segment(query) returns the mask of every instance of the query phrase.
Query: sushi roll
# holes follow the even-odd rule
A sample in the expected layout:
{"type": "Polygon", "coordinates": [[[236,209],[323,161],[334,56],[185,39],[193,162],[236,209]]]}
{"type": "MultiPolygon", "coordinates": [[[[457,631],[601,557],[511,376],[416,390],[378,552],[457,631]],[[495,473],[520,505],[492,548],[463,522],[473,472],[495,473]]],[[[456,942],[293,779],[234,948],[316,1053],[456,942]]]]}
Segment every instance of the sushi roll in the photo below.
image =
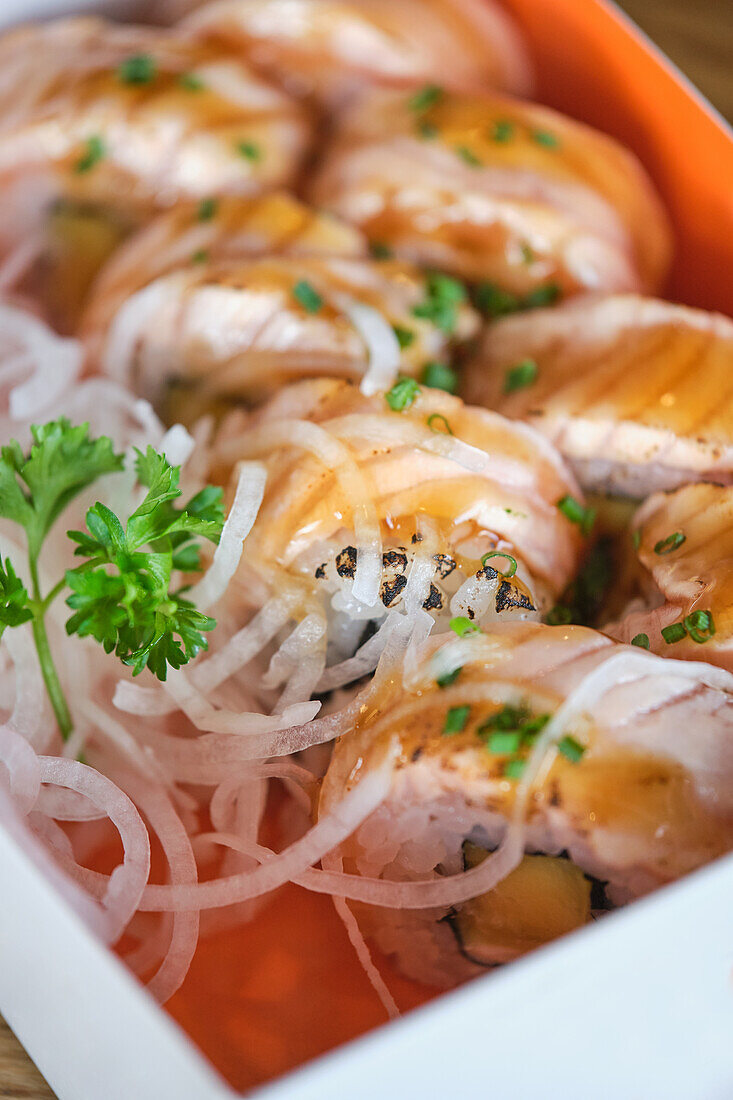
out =
{"type": "Polygon", "coordinates": [[[608,633],[624,642],[630,642],[664,656],[692,660],[704,660],[733,671],[733,586],[731,568],[733,557],[733,487],[700,483],[686,486],[670,493],[655,493],[643,504],[634,517],[632,540],[638,560],[636,576],[637,592],[626,611],[618,621],[604,627],[608,633]]]}
{"type": "Polygon", "coordinates": [[[465,406],[457,397],[403,379],[388,393],[365,397],[354,384],[323,379],[290,386],[241,426],[225,422],[211,458],[223,470],[243,460],[264,460],[268,473],[264,498],[247,544],[246,558],[234,580],[232,601],[253,612],[273,601],[303,634],[303,646],[314,663],[313,690],[330,690],[372,671],[390,635],[448,629],[451,619],[472,625],[512,619],[535,619],[554,602],[576,570],[587,539],[557,504],[579,490],[553,450],[534,432],[486,411],[465,406]],[[307,641],[309,623],[316,640],[307,641]]]}
{"type": "Polygon", "coordinates": [[[359,226],[374,241],[392,248],[396,254],[481,285],[479,294],[489,312],[507,293],[532,306],[585,290],[648,291],[660,286],[670,259],[670,237],[666,216],[648,177],[633,155],[608,137],[542,107],[493,95],[461,96],[432,85],[414,94],[379,91],[365,95],[346,113],[308,190],[312,200],[359,226]]]}
{"type": "MultiPolygon", "coordinates": [[[[221,0],[217,3],[200,4],[182,25],[186,30],[227,46],[296,94],[310,96],[326,106],[337,107],[361,88],[372,85],[415,87],[431,82],[469,89],[501,88],[517,94],[529,92],[532,83],[529,59],[513,22],[493,0],[362,0],[221,0]]],[[[181,0],[167,0],[168,8],[181,6],[181,0]]]]}
{"type": "Polygon", "coordinates": [[[640,498],[655,490],[672,489],[693,481],[712,480],[728,484],[733,478],[733,405],[730,378],[733,367],[733,321],[720,315],[632,295],[582,297],[559,307],[510,316],[489,326],[480,349],[462,374],[465,399],[533,424],[561,450],[586,490],[640,498]],[[525,364],[521,379],[515,369],[517,364],[525,364]]]}
{"type": "Polygon", "coordinates": [[[586,924],[610,909],[671,881],[733,847],[733,679],[727,672],[702,663],[666,661],[582,627],[561,628],[514,622],[452,641],[431,638],[414,666],[385,680],[380,696],[337,745],[320,794],[320,812],[326,813],[392,752],[396,761],[388,796],[342,847],[332,868],[343,865],[342,892],[351,899],[362,930],[407,975],[433,986],[447,987],[503,963],[586,924]]]}
{"type": "MultiPolygon", "coordinates": [[[[454,349],[476,333],[480,323],[459,283],[444,276],[425,276],[419,269],[397,260],[382,262],[354,255],[355,238],[323,217],[325,247],[320,255],[313,232],[309,247],[298,249],[292,241],[278,247],[276,234],[266,255],[252,255],[247,240],[241,242],[241,258],[196,262],[192,254],[127,298],[103,284],[92,297],[82,328],[97,369],[159,405],[175,389],[189,395],[194,416],[235,403],[251,403],[271,394],[281,385],[303,378],[331,376],[359,381],[367,393],[389,388],[399,373],[415,378],[432,371],[453,378],[448,368],[454,349]]],[[[183,415],[178,405],[172,418],[183,415]]],[[[224,250],[215,244],[214,254],[224,250]]]]}

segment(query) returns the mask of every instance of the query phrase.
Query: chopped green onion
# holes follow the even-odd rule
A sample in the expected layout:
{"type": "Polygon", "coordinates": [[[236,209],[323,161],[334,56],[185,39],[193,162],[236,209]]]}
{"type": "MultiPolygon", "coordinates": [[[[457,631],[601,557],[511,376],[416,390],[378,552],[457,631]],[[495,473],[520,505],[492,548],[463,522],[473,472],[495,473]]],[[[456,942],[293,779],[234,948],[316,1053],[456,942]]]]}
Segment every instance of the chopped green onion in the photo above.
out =
{"type": "Polygon", "coordinates": [[[150,54],[140,54],[128,58],[119,65],[117,71],[118,79],[124,83],[131,84],[146,84],[152,81],[156,75],[156,61],[150,54]]]}
{"type": "Polygon", "coordinates": [[[500,710],[490,716],[477,731],[480,736],[485,736],[494,730],[514,731],[523,726],[528,721],[529,713],[526,707],[517,707],[506,703],[500,710]]]}
{"type": "Polygon", "coordinates": [[[393,258],[394,254],[391,248],[383,242],[372,242],[369,247],[372,257],[378,260],[384,260],[393,258]]]}
{"type": "Polygon", "coordinates": [[[420,137],[425,140],[431,140],[437,137],[439,132],[438,127],[434,124],[424,119],[420,119],[416,125],[417,130],[420,137]]]}
{"type": "Polygon", "coordinates": [[[438,389],[450,393],[455,393],[458,386],[458,378],[456,373],[452,368],[445,364],[436,361],[432,361],[425,364],[421,378],[421,382],[428,387],[438,389]]]}
{"type": "Polygon", "coordinates": [[[304,280],[300,280],[293,288],[293,296],[307,312],[313,314],[318,312],[323,305],[323,299],[311,284],[304,280]]]}
{"type": "Polygon", "coordinates": [[[586,750],[584,746],[578,742],[575,738],[570,735],[564,735],[557,743],[557,748],[560,753],[573,763],[579,762],[586,750]]]}
{"type": "Polygon", "coordinates": [[[90,170],[106,156],[106,147],[103,138],[99,135],[92,135],[86,141],[84,146],[85,150],[81,157],[76,161],[73,167],[75,172],[79,174],[85,173],[90,170]]]}
{"type": "Polygon", "coordinates": [[[490,735],[487,746],[488,750],[492,753],[499,754],[514,754],[521,748],[522,737],[520,731],[496,731],[490,735]]]}
{"type": "Polygon", "coordinates": [[[443,729],[443,735],[449,735],[456,734],[463,731],[469,718],[470,710],[470,705],[462,705],[449,708],[446,717],[443,729]]]}
{"type": "Polygon", "coordinates": [[[431,431],[452,436],[454,434],[446,417],[439,413],[434,413],[427,417],[427,424],[431,431]]]}
{"type": "Polygon", "coordinates": [[[535,254],[530,245],[526,242],[522,242],[520,246],[523,262],[528,265],[532,264],[535,259],[535,254]]]}
{"type": "Polygon", "coordinates": [[[428,84],[417,91],[409,98],[408,103],[410,110],[417,112],[425,111],[441,101],[444,95],[443,89],[439,86],[434,84],[428,84]]]}
{"type": "Polygon", "coordinates": [[[261,146],[253,142],[246,140],[236,142],[235,148],[240,156],[254,163],[261,161],[262,157],[262,151],[261,146]]]}
{"type": "Polygon", "coordinates": [[[460,158],[467,164],[472,167],[480,167],[482,164],[481,160],[473,153],[471,149],[465,146],[458,146],[455,151],[460,158]]]}
{"type": "Polygon", "coordinates": [[[218,209],[218,200],[212,197],[208,197],[201,200],[198,205],[197,212],[197,219],[200,221],[207,221],[212,219],[215,215],[218,209]]]}
{"type": "Polygon", "coordinates": [[[596,514],[596,510],[592,508],[587,508],[568,493],[557,502],[557,507],[569,521],[579,526],[583,535],[588,536],[592,530],[595,520],[596,514]]]}
{"type": "Polygon", "coordinates": [[[650,649],[650,641],[648,635],[645,633],[639,633],[634,636],[631,641],[632,645],[648,650],[650,649]]]}
{"type": "Polygon", "coordinates": [[[506,762],[503,767],[503,773],[504,777],[512,779],[521,779],[526,768],[526,761],[519,759],[514,759],[506,762]]]}
{"type": "Polygon", "coordinates": [[[506,578],[511,578],[517,573],[517,562],[515,558],[508,554],[497,551],[493,551],[487,553],[482,556],[481,561],[482,566],[485,566],[487,561],[496,557],[501,557],[506,559],[510,564],[508,570],[503,571],[497,570],[498,573],[506,578]]]}
{"type": "Polygon", "coordinates": [[[491,137],[493,141],[500,143],[505,143],[511,140],[515,132],[515,126],[510,120],[498,120],[494,122],[491,132],[491,137]]]}
{"type": "Polygon", "coordinates": [[[686,616],[682,622],[692,640],[699,644],[703,644],[712,638],[716,631],[712,613],[708,610],[695,610],[686,616]]]}
{"type": "Polygon", "coordinates": [[[493,319],[511,314],[521,309],[521,301],[517,295],[504,290],[494,283],[490,282],[483,282],[478,285],[475,294],[476,305],[486,316],[493,319]]]}
{"type": "Polygon", "coordinates": [[[533,288],[522,300],[522,304],[523,308],[528,310],[540,308],[554,304],[560,296],[560,286],[556,283],[549,283],[533,288]]]}
{"type": "Polygon", "coordinates": [[[459,305],[466,300],[466,289],[459,281],[441,273],[434,273],[428,277],[426,287],[426,297],[424,301],[413,307],[412,312],[414,316],[430,320],[438,328],[447,333],[452,333],[456,325],[459,305]]]}
{"type": "Polygon", "coordinates": [[[479,626],[470,619],[464,616],[452,617],[449,624],[450,629],[460,637],[463,637],[468,635],[481,633],[479,626]]]}
{"type": "Polygon", "coordinates": [[[436,679],[436,683],[439,688],[444,688],[453,684],[458,678],[462,670],[462,665],[452,671],[444,674],[436,679]]]}
{"type": "Polygon", "coordinates": [[[504,376],[503,393],[508,394],[518,391],[531,385],[536,381],[538,374],[538,364],[533,360],[528,358],[521,361],[506,371],[504,376]]]}
{"type": "Polygon", "coordinates": [[[392,325],[393,331],[397,339],[400,349],[405,349],[411,346],[415,339],[415,333],[413,330],[397,325],[392,325]]]}
{"type": "Polygon", "coordinates": [[[635,529],[632,534],[632,542],[634,549],[638,550],[640,546],[641,540],[641,529],[635,529]]]}
{"type": "Polygon", "coordinates": [[[545,616],[545,620],[548,625],[567,625],[571,623],[573,618],[572,609],[566,605],[562,604],[555,604],[545,616]]]}
{"type": "Polygon", "coordinates": [[[536,143],[547,148],[558,148],[560,144],[559,138],[554,134],[548,131],[542,130],[536,130],[531,133],[532,140],[536,143]]]}
{"type": "Polygon", "coordinates": [[[420,391],[419,384],[412,378],[403,377],[398,379],[392,387],[385,395],[385,399],[392,410],[398,412],[404,411],[411,406],[418,396],[420,391]]]}
{"type": "Polygon", "coordinates": [[[667,644],[673,644],[683,639],[687,633],[687,629],[683,623],[673,623],[661,630],[662,637],[667,644]]]}
{"type": "Polygon", "coordinates": [[[204,81],[195,72],[183,72],[178,79],[178,84],[187,91],[202,91],[205,87],[204,81]]]}
{"type": "Polygon", "coordinates": [[[209,252],[204,249],[199,249],[192,254],[191,258],[191,262],[197,264],[208,262],[209,256],[209,252]]]}
{"type": "Polygon", "coordinates": [[[686,540],[686,536],[680,531],[676,531],[665,538],[658,541],[654,547],[654,552],[658,555],[665,555],[671,553],[682,545],[686,540]]]}

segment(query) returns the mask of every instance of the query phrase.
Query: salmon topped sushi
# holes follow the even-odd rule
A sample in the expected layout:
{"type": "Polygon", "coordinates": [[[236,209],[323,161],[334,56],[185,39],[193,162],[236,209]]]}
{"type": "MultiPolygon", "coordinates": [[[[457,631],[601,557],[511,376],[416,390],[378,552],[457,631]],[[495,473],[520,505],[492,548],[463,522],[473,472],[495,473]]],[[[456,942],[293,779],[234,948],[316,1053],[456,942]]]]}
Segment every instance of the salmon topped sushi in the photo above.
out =
{"type": "MultiPolygon", "coordinates": [[[[224,43],[291,90],[336,107],[361,88],[368,85],[419,86],[429,81],[467,89],[499,88],[519,94],[530,91],[531,71],[529,60],[513,21],[491,0],[332,0],[220,0],[198,6],[182,26],[205,38],[224,43]]],[[[168,0],[169,7],[178,0],[168,0]]]]}
{"type": "Polygon", "coordinates": [[[519,314],[499,321],[487,328],[481,348],[463,373],[463,392],[468,400],[531,423],[560,448],[586,489],[638,498],[656,490],[676,488],[688,482],[709,480],[727,483],[733,480],[733,321],[720,315],[630,295],[583,297],[559,307],[519,314]]]}
{"type": "Polygon", "coordinates": [[[733,847],[733,677],[707,664],[663,660],[581,627],[558,628],[534,623],[498,623],[485,634],[431,639],[414,669],[385,680],[381,693],[336,747],[319,800],[325,813],[391,752],[395,759],[389,795],[341,848],[337,859],[350,874],[342,880],[344,897],[351,898],[362,929],[407,975],[443,988],[524,953],[597,918],[602,912],[692,870],[733,847]]]}
{"type": "Polygon", "coordinates": [[[373,241],[393,249],[397,254],[475,282],[485,282],[484,292],[565,296],[584,290],[656,290],[665,277],[670,257],[670,239],[666,216],[650,181],[635,157],[608,137],[545,108],[493,95],[461,96],[430,85],[413,94],[378,91],[362,97],[345,115],[308,190],[313,200],[361,227],[373,241]]]}
{"type": "Polygon", "coordinates": [[[626,642],[631,642],[664,656],[693,660],[704,660],[733,671],[733,487],[710,484],[693,484],[669,493],[655,493],[639,509],[633,520],[633,538],[640,570],[637,580],[642,595],[631,603],[625,616],[605,628],[609,634],[626,642]]]}
{"type": "Polygon", "coordinates": [[[373,670],[386,639],[395,629],[447,627],[453,617],[476,623],[507,619],[535,619],[554,601],[577,569],[585,541],[581,530],[557,506],[558,499],[579,491],[561,462],[540,436],[495,414],[465,406],[457,397],[403,379],[388,393],[366,397],[351,383],[322,379],[288,387],[237,431],[235,422],[224,424],[213,457],[224,466],[254,458],[266,461],[268,473],[265,497],[247,544],[249,553],[234,584],[241,601],[285,597],[296,620],[309,613],[319,620],[330,663],[344,660],[342,673],[327,672],[324,682],[373,670]]]}

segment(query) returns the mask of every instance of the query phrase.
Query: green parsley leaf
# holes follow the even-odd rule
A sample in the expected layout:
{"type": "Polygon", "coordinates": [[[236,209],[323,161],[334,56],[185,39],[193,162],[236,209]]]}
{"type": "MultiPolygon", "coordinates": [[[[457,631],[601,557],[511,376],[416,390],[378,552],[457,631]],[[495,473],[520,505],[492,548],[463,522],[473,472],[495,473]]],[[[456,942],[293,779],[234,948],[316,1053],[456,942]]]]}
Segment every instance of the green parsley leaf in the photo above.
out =
{"type": "Polygon", "coordinates": [[[139,54],[127,58],[118,66],[117,73],[118,78],[121,82],[129,84],[148,84],[155,78],[157,71],[156,60],[149,54],[139,54]]]}
{"type": "Polygon", "coordinates": [[[428,387],[438,389],[452,394],[456,393],[458,386],[458,377],[455,371],[447,365],[436,361],[431,361],[425,364],[421,377],[421,382],[428,387]]]}
{"type": "Polygon", "coordinates": [[[293,295],[303,308],[309,313],[313,314],[318,312],[323,305],[323,299],[311,284],[304,280],[300,280],[293,288],[293,295]]]}
{"type": "Polygon", "coordinates": [[[470,713],[470,705],[462,705],[449,708],[442,731],[444,735],[453,735],[461,732],[465,729],[470,713]]]}
{"type": "Polygon", "coordinates": [[[508,369],[505,373],[503,387],[503,394],[509,394],[514,393],[531,385],[536,381],[538,374],[538,364],[533,360],[528,358],[521,361],[514,366],[508,369]]]}
{"type": "Polygon", "coordinates": [[[420,391],[419,384],[412,378],[404,377],[398,379],[388,392],[385,395],[385,399],[392,410],[398,412],[404,411],[412,405],[418,396],[420,391]]]}
{"type": "Polygon", "coordinates": [[[28,605],[29,596],[24,584],[15,573],[11,560],[7,557],[3,566],[0,558],[0,638],[7,627],[16,627],[32,619],[33,614],[28,605]]]}

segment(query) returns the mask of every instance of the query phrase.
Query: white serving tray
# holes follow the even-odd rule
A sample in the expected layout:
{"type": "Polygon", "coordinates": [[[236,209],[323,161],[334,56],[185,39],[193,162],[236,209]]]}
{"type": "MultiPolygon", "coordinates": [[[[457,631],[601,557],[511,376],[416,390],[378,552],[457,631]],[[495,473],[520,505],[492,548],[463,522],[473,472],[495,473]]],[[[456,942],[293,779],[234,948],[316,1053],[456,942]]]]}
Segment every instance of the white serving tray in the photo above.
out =
{"type": "MultiPolygon", "coordinates": [[[[612,1100],[733,1100],[733,860],[733,855],[492,976],[487,976],[252,1093],[263,1100],[430,1100],[455,1095],[461,1100],[612,1100]]],[[[0,828],[0,1010],[61,1100],[232,1100],[236,1095],[182,1031],[150,997],[113,954],[100,945],[20,849],[14,837],[0,828]]],[[[123,16],[141,4],[54,0],[0,0],[0,23],[103,7],[123,16]]]]}

